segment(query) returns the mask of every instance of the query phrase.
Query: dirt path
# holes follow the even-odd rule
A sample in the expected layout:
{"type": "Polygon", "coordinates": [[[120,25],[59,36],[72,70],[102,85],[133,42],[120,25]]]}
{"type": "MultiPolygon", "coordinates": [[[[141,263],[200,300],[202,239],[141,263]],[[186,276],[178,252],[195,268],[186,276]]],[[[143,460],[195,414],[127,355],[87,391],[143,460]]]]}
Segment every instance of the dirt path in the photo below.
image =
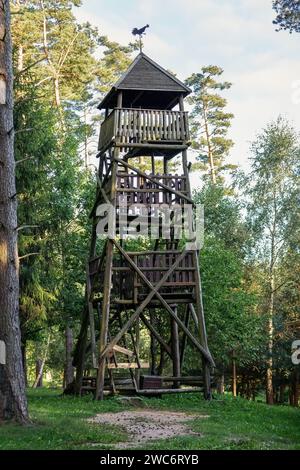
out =
{"type": "MultiPolygon", "coordinates": [[[[107,413],[99,414],[88,420],[92,423],[116,425],[125,429],[129,436],[129,440],[125,442],[116,445],[115,448],[128,448],[133,446],[140,447],[145,443],[153,440],[171,438],[178,436],[191,435],[203,436],[199,433],[193,432],[188,426],[188,421],[192,420],[196,417],[182,412],[156,411],[142,410],[137,410],[114,413],[107,413]]],[[[198,418],[206,418],[209,416],[201,415],[197,415],[198,418]]]]}

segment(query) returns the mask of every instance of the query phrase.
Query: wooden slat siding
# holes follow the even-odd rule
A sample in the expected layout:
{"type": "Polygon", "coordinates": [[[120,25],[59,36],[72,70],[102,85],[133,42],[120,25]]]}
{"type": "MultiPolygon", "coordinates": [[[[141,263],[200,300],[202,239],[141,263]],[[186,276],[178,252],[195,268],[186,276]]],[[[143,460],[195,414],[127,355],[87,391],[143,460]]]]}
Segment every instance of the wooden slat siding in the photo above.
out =
{"type": "Polygon", "coordinates": [[[171,115],[172,127],[172,140],[177,140],[177,114],[171,115]]]}
{"type": "Polygon", "coordinates": [[[181,126],[180,117],[180,113],[177,113],[176,116],[177,135],[177,140],[181,140],[182,139],[181,126]]]}
{"type": "Polygon", "coordinates": [[[132,129],[131,116],[132,111],[131,109],[127,109],[127,113],[126,130],[126,142],[129,143],[131,139],[131,133],[132,129]]]}
{"type": "Polygon", "coordinates": [[[136,110],[133,110],[133,131],[132,140],[135,141],[137,140],[138,131],[137,128],[137,118],[138,114],[136,110]]]}
{"type": "Polygon", "coordinates": [[[186,179],[180,175],[162,175],[160,174],[152,175],[152,182],[139,175],[124,172],[118,172],[117,189],[119,195],[119,199],[121,202],[121,198],[126,199],[129,205],[136,203],[142,203],[148,207],[152,204],[159,204],[166,203],[170,205],[175,204],[183,204],[182,196],[175,194],[174,198],[168,191],[163,190],[163,188],[159,186],[160,183],[164,184],[172,190],[177,191],[186,192],[186,179]]]}
{"type": "Polygon", "coordinates": [[[106,147],[110,142],[115,133],[115,127],[114,123],[115,119],[115,115],[114,110],[102,123],[101,125],[99,141],[99,150],[100,150],[106,147]]]}
{"type": "Polygon", "coordinates": [[[150,116],[151,114],[149,110],[147,111],[146,112],[147,127],[146,130],[147,128],[146,135],[146,140],[151,140],[151,131],[150,116]]]}
{"type": "Polygon", "coordinates": [[[188,116],[188,112],[184,112],[184,135],[185,135],[184,139],[187,141],[191,140],[190,139],[189,127],[188,116]]]}
{"type": "Polygon", "coordinates": [[[177,111],[145,110],[126,108],[116,108],[101,125],[101,129],[99,143],[99,150],[103,149],[108,146],[114,136],[122,143],[142,143],[146,141],[189,141],[188,117],[188,113],[177,111]]]}
{"type": "MultiPolygon", "coordinates": [[[[173,119],[173,113],[170,111],[168,112],[169,116],[169,125],[170,129],[169,133],[170,139],[168,140],[174,140],[174,125],[175,119],[173,119]]],[[[175,118],[175,115],[174,116],[175,118]]]]}
{"type": "Polygon", "coordinates": [[[154,124],[155,136],[155,140],[158,140],[160,138],[159,125],[159,112],[155,110],[154,109],[155,120],[154,124]]]}
{"type": "Polygon", "coordinates": [[[123,112],[123,142],[125,143],[127,142],[128,134],[128,129],[127,125],[128,121],[128,111],[129,110],[125,109],[120,112],[123,112]]]}
{"type": "Polygon", "coordinates": [[[142,137],[141,136],[142,130],[141,132],[142,122],[142,117],[141,112],[136,111],[137,121],[137,129],[136,142],[141,142],[142,137]]]}
{"type": "Polygon", "coordinates": [[[157,139],[156,134],[155,117],[155,110],[151,110],[152,127],[152,140],[156,141],[155,140],[157,139]]]}
{"type": "Polygon", "coordinates": [[[159,122],[158,127],[158,135],[162,140],[164,139],[163,128],[163,113],[162,111],[158,111],[158,118],[159,122]]]}
{"type": "Polygon", "coordinates": [[[153,140],[152,127],[152,110],[149,110],[147,114],[148,114],[148,140],[153,140]]]}

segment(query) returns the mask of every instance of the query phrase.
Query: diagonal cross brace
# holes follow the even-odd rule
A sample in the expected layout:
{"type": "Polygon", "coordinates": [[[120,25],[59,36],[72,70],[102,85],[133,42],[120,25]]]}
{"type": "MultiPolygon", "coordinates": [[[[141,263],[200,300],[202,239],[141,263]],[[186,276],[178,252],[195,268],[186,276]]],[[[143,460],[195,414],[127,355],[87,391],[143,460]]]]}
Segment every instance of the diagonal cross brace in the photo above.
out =
{"type": "Polygon", "coordinates": [[[122,337],[128,330],[136,320],[140,314],[146,307],[151,300],[170,275],[179,264],[186,255],[186,251],[182,252],[175,262],[171,267],[164,275],[157,285],[154,288],[150,283],[136,265],[118,243],[114,239],[112,241],[120,252],[131,265],[132,262],[132,267],[140,274],[144,277],[147,283],[149,282],[149,286],[151,291],[148,295],[138,307],[136,310],[119,332],[110,342],[104,349],[101,353],[99,358],[99,362],[103,359],[109,350],[116,344],[117,344],[122,337]]]}
{"type": "Polygon", "coordinates": [[[193,200],[189,197],[181,192],[176,190],[153,178],[147,174],[136,168],[132,165],[120,158],[116,157],[115,156],[115,160],[138,174],[148,180],[160,187],[161,187],[169,192],[174,194],[187,201],[194,206],[195,204],[193,200]]]}
{"type": "Polygon", "coordinates": [[[114,240],[115,245],[128,262],[154,294],[174,319],[179,326],[183,330],[194,345],[202,354],[207,361],[215,368],[215,365],[212,357],[209,351],[201,345],[191,333],[185,325],[174,312],[169,305],[161,295],[158,291],[165,281],[186,255],[188,251],[184,250],[179,257],[169,270],[163,277],[159,283],[154,287],[152,285],[145,276],[119,244],[114,240]]]}
{"type": "Polygon", "coordinates": [[[99,360],[103,358],[109,350],[113,347],[132,325],[139,316],[142,311],[155,295],[162,304],[174,319],[180,327],[186,334],[195,347],[199,350],[207,361],[214,367],[214,362],[210,354],[195,338],[184,324],[174,312],[165,300],[159,293],[158,291],[170,275],[186,255],[187,252],[184,250],[171,267],[167,273],[166,273],[155,287],[151,284],[142,272],[128,255],[116,241],[112,240],[116,247],[149,288],[150,292],[134,313],[113,340],[106,347],[101,354],[99,360]]]}

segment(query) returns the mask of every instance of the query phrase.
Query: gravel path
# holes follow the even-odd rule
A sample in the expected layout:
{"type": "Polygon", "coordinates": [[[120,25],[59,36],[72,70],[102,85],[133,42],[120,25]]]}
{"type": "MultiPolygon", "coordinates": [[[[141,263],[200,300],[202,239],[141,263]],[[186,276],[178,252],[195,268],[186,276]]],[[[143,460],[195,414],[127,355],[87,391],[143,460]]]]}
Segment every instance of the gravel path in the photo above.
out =
{"type": "MultiPolygon", "coordinates": [[[[107,413],[99,414],[94,417],[89,419],[89,422],[99,424],[107,424],[119,426],[126,430],[129,436],[129,441],[116,445],[115,448],[125,448],[132,447],[133,444],[138,447],[149,441],[160,439],[164,439],[187,435],[194,435],[203,436],[199,433],[193,432],[188,426],[188,421],[192,420],[196,417],[182,412],[156,411],[143,410],[126,411],[115,413],[107,413]]],[[[206,418],[209,416],[203,415],[197,415],[198,418],[206,418]]]]}

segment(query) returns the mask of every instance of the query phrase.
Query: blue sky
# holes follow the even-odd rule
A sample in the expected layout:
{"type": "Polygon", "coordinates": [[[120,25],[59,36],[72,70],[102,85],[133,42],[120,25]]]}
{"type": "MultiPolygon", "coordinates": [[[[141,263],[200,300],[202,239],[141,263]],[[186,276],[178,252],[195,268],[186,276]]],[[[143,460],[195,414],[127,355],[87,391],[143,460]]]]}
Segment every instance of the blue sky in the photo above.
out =
{"type": "Polygon", "coordinates": [[[125,45],[132,40],[131,31],[134,26],[140,27],[147,23],[151,24],[145,39],[145,53],[166,68],[172,70],[182,79],[199,70],[204,65],[212,64],[221,66],[224,70],[224,78],[234,84],[226,94],[228,101],[228,110],[236,115],[229,135],[236,143],[229,160],[247,167],[247,162],[249,143],[266,123],[281,114],[287,117],[296,128],[300,130],[300,100],[293,99],[296,87],[300,88],[300,35],[284,32],[276,33],[272,20],[274,16],[270,0],[83,0],[83,6],[75,11],[79,21],[88,21],[99,28],[100,32],[125,45]]]}

